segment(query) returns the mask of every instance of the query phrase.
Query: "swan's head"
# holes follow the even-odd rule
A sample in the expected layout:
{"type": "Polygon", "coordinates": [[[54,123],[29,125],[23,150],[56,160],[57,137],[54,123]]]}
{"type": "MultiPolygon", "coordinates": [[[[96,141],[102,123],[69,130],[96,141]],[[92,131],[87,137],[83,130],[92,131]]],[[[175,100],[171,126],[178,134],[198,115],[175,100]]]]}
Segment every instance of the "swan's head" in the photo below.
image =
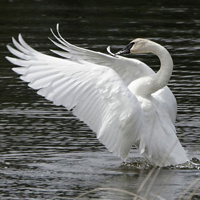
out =
{"type": "Polygon", "coordinates": [[[147,39],[138,38],[132,41],[124,48],[115,54],[120,55],[127,54],[134,53],[132,54],[141,53],[150,53],[151,51],[151,43],[152,43],[151,41],[147,39]]]}

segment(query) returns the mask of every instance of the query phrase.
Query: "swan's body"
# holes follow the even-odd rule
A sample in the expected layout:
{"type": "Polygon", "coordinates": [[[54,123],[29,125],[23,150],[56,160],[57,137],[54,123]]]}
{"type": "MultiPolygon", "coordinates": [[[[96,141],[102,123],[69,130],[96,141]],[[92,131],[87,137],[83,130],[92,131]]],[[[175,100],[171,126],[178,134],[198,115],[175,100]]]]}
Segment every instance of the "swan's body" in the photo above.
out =
{"type": "MultiPolygon", "coordinates": [[[[22,74],[21,79],[28,82],[30,87],[37,89],[39,94],[50,100],[55,104],[65,106],[68,110],[73,109],[73,113],[82,120],[89,125],[91,129],[97,133],[97,137],[110,151],[124,159],[126,158],[133,144],[137,147],[142,155],[147,159],[150,164],[158,166],[174,165],[183,163],[188,160],[187,156],[176,135],[175,126],[176,111],[177,107],[175,97],[166,85],[167,85],[173,69],[173,63],[170,55],[165,48],[151,41],[144,39],[137,39],[133,41],[135,45],[129,45],[129,49],[131,53],[153,53],[157,55],[161,62],[161,69],[155,74],[146,64],[134,59],[129,59],[119,56],[112,56],[80,48],[70,44],[63,39],[57,29],[59,37],[53,34],[60,43],[52,42],[65,51],[52,51],[65,58],[59,58],[43,54],[33,49],[27,45],[19,34],[19,43],[13,38],[13,43],[18,50],[8,46],[9,51],[18,57],[18,59],[7,57],[7,59],[14,64],[22,67],[12,69],[16,72],[22,74]]],[[[124,53],[122,51],[117,54],[124,53]]]]}

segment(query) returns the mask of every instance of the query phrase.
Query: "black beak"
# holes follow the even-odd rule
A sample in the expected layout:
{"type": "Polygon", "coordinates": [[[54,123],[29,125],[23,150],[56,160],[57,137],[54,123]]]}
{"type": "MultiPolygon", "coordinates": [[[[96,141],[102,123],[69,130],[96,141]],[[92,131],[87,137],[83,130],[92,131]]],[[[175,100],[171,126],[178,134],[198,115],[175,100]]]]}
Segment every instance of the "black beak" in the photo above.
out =
{"type": "Polygon", "coordinates": [[[117,55],[130,54],[130,51],[132,47],[134,44],[132,41],[131,43],[130,43],[124,48],[115,54],[117,55]]]}

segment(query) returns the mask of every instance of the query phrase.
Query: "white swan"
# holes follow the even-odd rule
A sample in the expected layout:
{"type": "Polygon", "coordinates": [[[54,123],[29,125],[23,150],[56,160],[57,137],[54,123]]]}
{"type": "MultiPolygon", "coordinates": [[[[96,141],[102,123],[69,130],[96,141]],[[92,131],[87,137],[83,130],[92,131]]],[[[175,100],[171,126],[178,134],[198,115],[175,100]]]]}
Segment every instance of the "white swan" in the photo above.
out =
{"type": "Polygon", "coordinates": [[[135,145],[150,164],[157,166],[163,166],[180,164],[188,161],[187,156],[176,135],[175,126],[176,111],[177,107],[175,97],[166,85],[170,78],[173,68],[173,62],[171,56],[165,48],[156,43],[146,39],[135,39],[125,48],[113,56],[80,48],[71,44],[64,40],[60,34],[57,26],[58,37],[52,32],[58,42],[51,41],[58,47],[65,51],[51,50],[55,53],[63,57],[61,58],[46,55],[35,50],[28,45],[19,33],[19,44],[13,37],[13,43],[16,49],[7,45],[8,50],[18,58],[5,57],[12,63],[22,67],[12,68],[15,72],[22,75],[20,78],[29,83],[30,87],[37,90],[39,94],[52,101],[56,105],[62,105],[69,110],[72,109],[74,114],[86,123],[93,131],[97,133],[97,137],[107,148],[107,149],[123,159],[127,157],[132,145],[135,145]],[[135,59],[130,59],[118,56],[125,53],[153,53],[159,57],[161,64],[160,70],[155,73],[145,64],[135,59]]]}

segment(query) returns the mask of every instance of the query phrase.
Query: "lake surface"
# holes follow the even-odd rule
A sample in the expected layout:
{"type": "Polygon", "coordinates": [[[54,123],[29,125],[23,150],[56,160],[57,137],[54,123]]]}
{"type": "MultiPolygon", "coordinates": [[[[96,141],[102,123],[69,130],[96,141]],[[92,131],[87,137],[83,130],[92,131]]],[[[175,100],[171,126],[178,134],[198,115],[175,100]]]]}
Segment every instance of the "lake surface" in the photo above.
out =
{"type": "MultiPolygon", "coordinates": [[[[181,143],[187,151],[190,159],[194,157],[200,159],[200,16],[200,1],[176,1],[166,4],[155,1],[115,1],[111,2],[103,1],[61,1],[37,0],[33,1],[11,0],[3,0],[0,5],[0,116],[0,199],[73,199],[84,193],[97,188],[108,188],[125,190],[129,192],[136,193],[141,184],[152,169],[138,169],[132,166],[123,164],[121,160],[113,155],[96,139],[95,135],[84,123],[80,121],[64,108],[55,106],[50,102],[39,96],[23,82],[19,78],[10,68],[14,67],[3,57],[10,55],[6,48],[6,44],[11,44],[11,36],[17,37],[20,32],[30,45],[43,53],[50,54],[49,49],[55,48],[48,38],[52,36],[49,29],[54,27],[60,22],[60,31],[64,38],[70,42],[79,46],[106,53],[106,46],[111,45],[112,51],[115,52],[125,46],[131,40],[138,37],[149,38],[165,46],[170,52],[174,60],[174,71],[169,86],[177,98],[178,106],[178,112],[176,126],[181,143]]],[[[160,169],[158,176],[151,176],[140,194],[143,198],[150,189],[149,199],[165,199],[169,200],[178,199],[200,199],[199,181],[200,171],[196,169],[168,169],[160,169]],[[190,191],[188,188],[192,183],[190,191]]],[[[86,195],[81,199],[133,199],[132,195],[110,190],[100,190],[86,195]]],[[[159,64],[157,57],[150,55],[139,55],[134,57],[141,60],[151,66],[154,70],[158,70],[159,64]]],[[[142,160],[134,147],[129,156],[128,161],[142,160]]]]}

